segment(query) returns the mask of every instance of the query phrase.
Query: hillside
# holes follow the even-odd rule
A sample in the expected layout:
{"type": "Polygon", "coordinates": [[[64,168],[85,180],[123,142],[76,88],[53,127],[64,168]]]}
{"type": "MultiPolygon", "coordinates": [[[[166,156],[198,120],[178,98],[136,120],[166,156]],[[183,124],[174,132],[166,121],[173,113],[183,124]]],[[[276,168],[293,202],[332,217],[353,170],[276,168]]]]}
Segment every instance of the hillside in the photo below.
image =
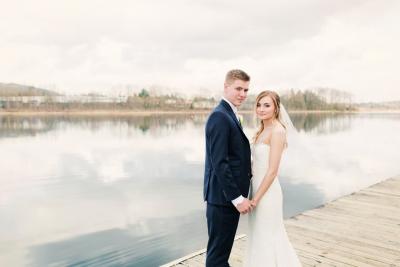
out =
{"type": "Polygon", "coordinates": [[[12,83],[0,83],[0,97],[9,96],[54,96],[59,95],[59,94],[53,91],[48,90],[34,87],[33,86],[29,86],[12,83]]]}

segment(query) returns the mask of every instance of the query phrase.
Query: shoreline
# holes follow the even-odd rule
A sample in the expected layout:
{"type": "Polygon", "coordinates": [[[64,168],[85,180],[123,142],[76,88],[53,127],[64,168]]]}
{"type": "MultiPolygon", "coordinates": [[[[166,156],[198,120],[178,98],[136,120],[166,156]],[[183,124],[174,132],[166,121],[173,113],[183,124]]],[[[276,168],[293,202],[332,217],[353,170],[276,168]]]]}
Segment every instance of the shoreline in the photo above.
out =
{"type": "MultiPolygon", "coordinates": [[[[211,109],[207,110],[79,110],[57,111],[34,111],[26,110],[0,111],[0,116],[106,116],[140,116],[163,115],[185,115],[208,114],[213,110],[211,109]]],[[[330,113],[339,114],[400,114],[400,110],[372,110],[370,109],[366,110],[361,110],[350,111],[328,110],[289,110],[288,113],[295,114],[326,114],[330,113]]],[[[244,114],[250,114],[254,112],[253,110],[239,110],[239,113],[244,114]]]]}

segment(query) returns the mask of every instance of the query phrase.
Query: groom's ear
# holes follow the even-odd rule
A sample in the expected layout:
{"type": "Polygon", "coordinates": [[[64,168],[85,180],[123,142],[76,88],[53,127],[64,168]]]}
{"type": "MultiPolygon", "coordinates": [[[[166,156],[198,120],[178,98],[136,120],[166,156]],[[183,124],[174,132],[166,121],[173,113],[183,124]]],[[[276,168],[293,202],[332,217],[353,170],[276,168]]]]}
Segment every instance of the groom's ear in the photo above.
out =
{"type": "Polygon", "coordinates": [[[225,90],[231,85],[229,83],[225,82],[224,83],[224,90],[225,90]]]}

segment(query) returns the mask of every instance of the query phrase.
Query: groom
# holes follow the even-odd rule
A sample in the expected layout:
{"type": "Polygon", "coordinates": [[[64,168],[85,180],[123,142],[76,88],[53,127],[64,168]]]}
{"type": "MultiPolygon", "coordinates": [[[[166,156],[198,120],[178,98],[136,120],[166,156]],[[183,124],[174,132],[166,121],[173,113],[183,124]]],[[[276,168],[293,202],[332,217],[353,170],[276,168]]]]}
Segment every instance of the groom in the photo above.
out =
{"type": "Polygon", "coordinates": [[[227,74],[225,79],[223,97],[219,104],[210,115],[206,124],[206,154],[204,184],[204,199],[207,203],[207,209],[206,213],[209,239],[207,246],[207,252],[206,267],[229,267],[228,261],[233,244],[239,220],[240,214],[245,214],[252,210],[251,202],[247,198],[251,176],[251,170],[250,147],[249,142],[243,131],[237,112],[237,109],[242,103],[246,99],[249,86],[250,78],[243,70],[231,70],[227,74]]]}

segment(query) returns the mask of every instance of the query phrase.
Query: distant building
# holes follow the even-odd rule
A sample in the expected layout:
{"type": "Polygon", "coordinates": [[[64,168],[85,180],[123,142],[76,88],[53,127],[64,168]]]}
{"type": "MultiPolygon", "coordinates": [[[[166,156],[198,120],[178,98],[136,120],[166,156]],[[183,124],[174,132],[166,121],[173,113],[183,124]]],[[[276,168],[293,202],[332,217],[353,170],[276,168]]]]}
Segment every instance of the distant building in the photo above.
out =
{"type": "Polygon", "coordinates": [[[164,102],[169,105],[176,104],[177,102],[177,100],[175,99],[168,99],[164,102]]]}
{"type": "Polygon", "coordinates": [[[194,101],[192,104],[193,108],[198,109],[209,109],[214,107],[216,103],[214,102],[216,101],[207,100],[203,100],[201,101],[194,101]]]}

